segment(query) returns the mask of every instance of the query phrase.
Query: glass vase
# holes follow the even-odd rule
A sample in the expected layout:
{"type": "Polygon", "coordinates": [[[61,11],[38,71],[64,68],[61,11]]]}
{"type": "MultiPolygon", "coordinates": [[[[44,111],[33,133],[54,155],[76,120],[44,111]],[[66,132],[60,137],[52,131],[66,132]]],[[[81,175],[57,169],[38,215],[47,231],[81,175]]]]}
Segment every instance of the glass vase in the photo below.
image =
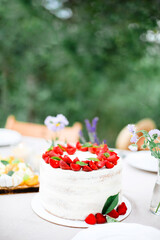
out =
{"type": "Polygon", "coordinates": [[[159,215],[160,217],[160,159],[157,159],[158,163],[158,170],[157,177],[153,191],[152,198],[151,202],[150,207],[151,212],[155,214],[155,215],[159,215]]]}

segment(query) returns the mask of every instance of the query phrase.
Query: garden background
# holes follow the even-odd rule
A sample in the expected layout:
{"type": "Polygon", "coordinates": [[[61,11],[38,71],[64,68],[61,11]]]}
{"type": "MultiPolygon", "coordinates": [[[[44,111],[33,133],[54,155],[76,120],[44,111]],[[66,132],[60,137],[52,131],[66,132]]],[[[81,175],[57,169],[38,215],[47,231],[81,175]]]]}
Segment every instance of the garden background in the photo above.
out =
{"type": "Polygon", "coordinates": [[[50,0],[0,0],[0,127],[4,127],[7,116],[13,113],[18,120],[39,123],[43,123],[46,116],[61,113],[67,117],[71,125],[76,121],[84,122],[86,118],[91,120],[94,116],[99,116],[98,133],[99,137],[107,139],[109,145],[114,146],[115,139],[118,133],[126,124],[135,122],[143,118],[151,117],[160,128],[160,5],[159,1],[136,0],[132,1],[104,0],[70,0],[66,1],[50,0]]]}

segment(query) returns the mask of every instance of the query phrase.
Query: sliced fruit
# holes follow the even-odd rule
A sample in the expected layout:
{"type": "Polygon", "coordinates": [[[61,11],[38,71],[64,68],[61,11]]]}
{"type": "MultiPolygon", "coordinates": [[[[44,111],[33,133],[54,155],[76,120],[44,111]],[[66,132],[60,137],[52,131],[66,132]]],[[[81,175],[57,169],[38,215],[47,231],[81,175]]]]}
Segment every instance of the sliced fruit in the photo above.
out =
{"type": "Polygon", "coordinates": [[[88,172],[93,170],[87,165],[85,166],[84,167],[83,165],[82,170],[88,172]]]}
{"type": "Polygon", "coordinates": [[[90,161],[89,163],[89,167],[90,166],[92,170],[97,170],[98,168],[94,162],[90,161]]]}
{"type": "Polygon", "coordinates": [[[96,162],[97,167],[99,168],[103,168],[105,165],[105,161],[98,161],[100,162],[96,162]]]}
{"type": "Polygon", "coordinates": [[[70,166],[64,161],[62,160],[60,160],[59,164],[60,162],[60,168],[64,170],[71,170],[70,166]]]}
{"type": "Polygon", "coordinates": [[[110,169],[114,167],[114,164],[106,160],[105,163],[106,168],[110,169]]]}
{"type": "Polygon", "coordinates": [[[60,161],[59,160],[55,160],[51,158],[50,161],[50,165],[54,168],[59,168],[60,166],[60,161]]]}
{"type": "Polygon", "coordinates": [[[64,161],[68,164],[72,163],[72,160],[68,157],[70,156],[64,155],[63,160],[64,161]]]}
{"type": "Polygon", "coordinates": [[[71,163],[70,166],[73,171],[80,171],[81,167],[80,165],[75,163],[71,163]]]}
{"type": "Polygon", "coordinates": [[[25,184],[29,186],[37,185],[39,182],[38,177],[36,174],[34,177],[27,179],[29,180],[24,181],[25,184]]]}

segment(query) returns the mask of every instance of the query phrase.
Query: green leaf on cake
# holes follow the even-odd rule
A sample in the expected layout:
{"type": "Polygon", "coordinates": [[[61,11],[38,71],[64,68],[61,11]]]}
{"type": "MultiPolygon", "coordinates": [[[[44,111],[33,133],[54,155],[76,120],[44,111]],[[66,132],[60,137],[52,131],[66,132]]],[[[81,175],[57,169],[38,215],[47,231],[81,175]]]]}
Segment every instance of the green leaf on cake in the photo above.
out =
{"type": "Polygon", "coordinates": [[[115,195],[109,197],[105,203],[103,209],[102,210],[102,214],[107,214],[113,210],[117,205],[118,203],[119,193],[115,195]]]}
{"type": "Polygon", "coordinates": [[[58,145],[63,151],[67,151],[59,144],[58,145]]]}
{"type": "Polygon", "coordinates": [[[93,158],[95,157],[91,158],[93,157],[89,158],[86,159],[93,161],[101,161],[97,158],[93,158]]]}
{"type": "Polygon", "coordinates": [[[10,170],[7,174],[8,176],[12,176],[14,173],[14,171],[10,170]]]}
{"type": "Polygon", "coordinates": [[[81,166],[85,166],[89,164],[79,161],[78,161],[75,163],[81,166]]]}
{"type": "Polygon", "coordinates": [[[107,223],[118,222],[120,222],[115,219],[107,215],[106,217],[107,223]]]}
{"type": "Polygon", "coordinates": [[[60,162],[61,158],[54,156],[50,158],[54,159],[52,160],[59,160],[60,162]]]}
{"type": "Polygon", "coordinates": [[[5,160],[1,160],[1,163],[5,165],[8,165],[9,163],[9,162],[5,160]]]}
{"type": "Polygon", "coordinates": [[[108,158],[110,155],[110,154],[106,152],[106,153],[103,154],[104,156],[108,158]]]}
{"type": "Polygon", "coordinates": [[[92,147],[94,145],[90,143],[86,143],[81,146],[83,147],[92,147]]]}

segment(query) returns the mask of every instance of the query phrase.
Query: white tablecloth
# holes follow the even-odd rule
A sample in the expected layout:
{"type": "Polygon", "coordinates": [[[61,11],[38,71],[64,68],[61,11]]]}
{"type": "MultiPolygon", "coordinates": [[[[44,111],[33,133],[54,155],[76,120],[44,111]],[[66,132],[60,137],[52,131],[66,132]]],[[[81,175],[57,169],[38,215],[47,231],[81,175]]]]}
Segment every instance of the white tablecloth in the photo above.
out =
{"type": "MultiPolygon", "coordinates": [[[[68,240],[73,238],[81,229],[72,228],[59,226],[46,221],[37,216],[31,209],[31,199],[38,193],[28,193],[24,194],[2,195],[0,197],[0,240],[30,240],[45,240],[43,239],[52,240],[68,240]]],[[[134,168],[127,164],[127,159],[123,159],[123,164],[124,168],[123,173],[123,193],[128,199],[132,205],[132,211],[130,215],[122,222],[131,223],[137,223],[152,226],[156,228],[160,229],[160,216],[155,216],[149,211],[149,207],[152,194],[153,187],[155,183],[156,177],[156,173],[147,172],[140,170],[134,168]]],[[[46,142],[42,139],[31,138],[27,137],[23,137],[23,141],[35,149],[42,151],[46,146],[46,142]]],[[[2,155],[10,152],[5,148],[0,148],[0,155],[2,155]]]]}

